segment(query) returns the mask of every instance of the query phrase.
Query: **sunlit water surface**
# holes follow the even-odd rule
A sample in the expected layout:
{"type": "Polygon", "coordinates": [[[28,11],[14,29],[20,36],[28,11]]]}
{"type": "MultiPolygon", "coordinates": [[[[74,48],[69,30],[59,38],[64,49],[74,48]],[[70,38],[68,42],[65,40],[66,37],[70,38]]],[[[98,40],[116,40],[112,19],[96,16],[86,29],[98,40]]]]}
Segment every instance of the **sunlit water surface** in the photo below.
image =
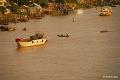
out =
{"type": "Polygon", "coordinates": [[[31,20],[28,22],[23,23],[11,24],[9,25],[16,27],[16,31],[10,32],[4,32],[0,31],[0,80],[120,80],[120,6],[113,8],[113,15],[111,16],[98,16],[98,13],[95,8],[76,11],[79,13],[69,15],[67,16],[46,16],[42,19],[35,20],[31,20]],[[44,32],[45,36],[46,37],[48,41],[45,45],[41,46],[32,47],[26,48],[17,48],[17,46],[15,42],[15,38],[22,38],[22,37],[26,38],[35,33],[36,32],[44,32]],[[68,38],[63,38],[57,37],[58,34],[62,34],[64,33],[68,33],[70,37],[68,38]],[[100,33],[101,30],[108,30],[109,32],[104,33],[100,33]],[[27,31],[22,31],[23,27],[27,27],[27,31]]]}

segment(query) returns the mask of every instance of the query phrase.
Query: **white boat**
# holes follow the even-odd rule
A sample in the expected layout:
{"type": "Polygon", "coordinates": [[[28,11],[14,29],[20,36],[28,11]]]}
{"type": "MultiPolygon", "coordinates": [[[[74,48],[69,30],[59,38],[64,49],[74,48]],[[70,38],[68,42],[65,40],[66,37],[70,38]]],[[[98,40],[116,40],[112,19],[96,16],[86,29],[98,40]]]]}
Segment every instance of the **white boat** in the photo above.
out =
{"type": "Polygon", "coordinates": [[[16,44],[17,42],[18,47],[25,47],[36,46],[45,44],[46,40],[47,41],[44,37],[43,39],[43,35],[41,36],[42,35],[38,36],[38,34],[34,34],[36,35],[30,36],[31,37],[27,39],[19,38],[16,39],[16,44]]]}
{"type": "Polygon", "coordinates": [[[102,16],[108,16],[112,15],[112,8],[110,7],[101,7],[100,12],[99,10],[99,15],[102,16]]]}

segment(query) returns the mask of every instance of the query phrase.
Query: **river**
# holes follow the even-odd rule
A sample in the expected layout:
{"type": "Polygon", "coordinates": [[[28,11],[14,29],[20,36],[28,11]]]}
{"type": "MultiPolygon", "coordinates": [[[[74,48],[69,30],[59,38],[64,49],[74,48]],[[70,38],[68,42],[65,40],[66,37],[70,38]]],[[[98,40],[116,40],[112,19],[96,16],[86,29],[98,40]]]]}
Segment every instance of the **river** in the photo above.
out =
{"type": "Polygon", "coordinates": [[[120,26],[120,6],[116,6],[118,7],[113,7],[113,15],[111,16],[98,16],[98,13],[95,8],[88,9],[82,10],[78,10],[78,15],[77,13],[66,16],[46,16],[42,19],[31,20],[28,22],[19,23],[15,24],[10,24],[10,26],[12,26],[16,27],[16,31],[10,32],[4,32],[0,31],[0,80],[120,80],[120,26]],[[45,36],[48,41],[45,45],[41,46],[32,47],[24,48],[17,48],[17,46],[15,42],[15,38],[22,38],[22,37],[26,38],[35,33],[36,32],[42,32],[46,35],[45,36]],[[70,37],[66,38],[62,38],[56,36],[59,34],[63,34],[64,33],[68,33],[70,37]],[[100,33],[101,30],[105,30],[105,29],[109,31],[109,32],[104,33],[100,33]],[[23,27],[27,27],[27,31],[22,31],[23,27]],[[73,19],[74,17],[74,21],[73,23],[73,19]]]}

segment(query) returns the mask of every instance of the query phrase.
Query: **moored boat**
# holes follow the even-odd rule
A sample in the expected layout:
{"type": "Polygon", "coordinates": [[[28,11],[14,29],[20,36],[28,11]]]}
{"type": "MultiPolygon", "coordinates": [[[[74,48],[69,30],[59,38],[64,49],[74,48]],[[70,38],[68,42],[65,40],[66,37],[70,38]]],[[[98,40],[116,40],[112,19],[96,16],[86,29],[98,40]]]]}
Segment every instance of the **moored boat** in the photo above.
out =
{"type": "Polygon", "coordinates": [[[8,27],[8,25],[1,25],[0,27],[1,31],[15,31],[16,30],[15,27],[8,27]]]}
{"type": "Polygon", "coordinates": [[[100,12],[99,10],[99,15],[102,16],[108,16],[112,15],[112,8],[110,7],[101,7],[100,12]]]}
{"type": "Polygon", "coordinates": [[[36,35],[30,36],[30,38],[26,39],[20,38],[16,38],[16,42],[19,48],[20,47],[25,47],[36,46],[45,44],[46,40],[47,41],[44,37],[43,39],[43,34],[38,33],[34,34],[36,35]]]}

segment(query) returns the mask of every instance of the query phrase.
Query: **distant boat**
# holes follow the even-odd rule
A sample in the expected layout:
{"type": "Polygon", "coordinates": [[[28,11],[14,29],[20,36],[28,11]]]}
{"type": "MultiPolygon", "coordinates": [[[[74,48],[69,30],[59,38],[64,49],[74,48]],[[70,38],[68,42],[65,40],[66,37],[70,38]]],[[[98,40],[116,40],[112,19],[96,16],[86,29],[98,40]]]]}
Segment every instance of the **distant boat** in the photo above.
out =
{"type": "Polygon", "coordinates": [[[16,38],[16,42],[19,48],[20,47],[25,47],[36,46],[45,44],[46,40],[47,41],[44,37],[43,39],[43,34],[38,33],[34,34],[36,35],[30,36],[30,38],[26,39],[20,38],[16,38]]]}
{"type": "Polygon", "coordinates": [[[25,27],[21,30],[26,31],[28,29],[25,27]]]}
{"type": "Polygon", "coordinates": [[[112,8],[110,7],[101,7],[100,11],[99,12],[99,16],[108,16],[112,15],[112,8]]]}
{"type": "Polygon", "coordinates": [[[111,31],[109,31],[105,29],[106,30],[101,30],[100,32],[102,33],[109,32],[111,31]]]}
{"type": "Polygon", "coordinates": [[[56,35],[59,37],[68,37],[70,36],[66,33],[67,34],[56,35]]]}
{"type": "Polygon", "coordinates": [[[42,17],[34,17],[37,19],[42,19],[42,17]]]}
{"type": "Polygon", "coordinates": [[[1,31],[15,31],[16,30],[15,27],[8,27],[8,25],[1,25],[0,27],[1,31]]]}

